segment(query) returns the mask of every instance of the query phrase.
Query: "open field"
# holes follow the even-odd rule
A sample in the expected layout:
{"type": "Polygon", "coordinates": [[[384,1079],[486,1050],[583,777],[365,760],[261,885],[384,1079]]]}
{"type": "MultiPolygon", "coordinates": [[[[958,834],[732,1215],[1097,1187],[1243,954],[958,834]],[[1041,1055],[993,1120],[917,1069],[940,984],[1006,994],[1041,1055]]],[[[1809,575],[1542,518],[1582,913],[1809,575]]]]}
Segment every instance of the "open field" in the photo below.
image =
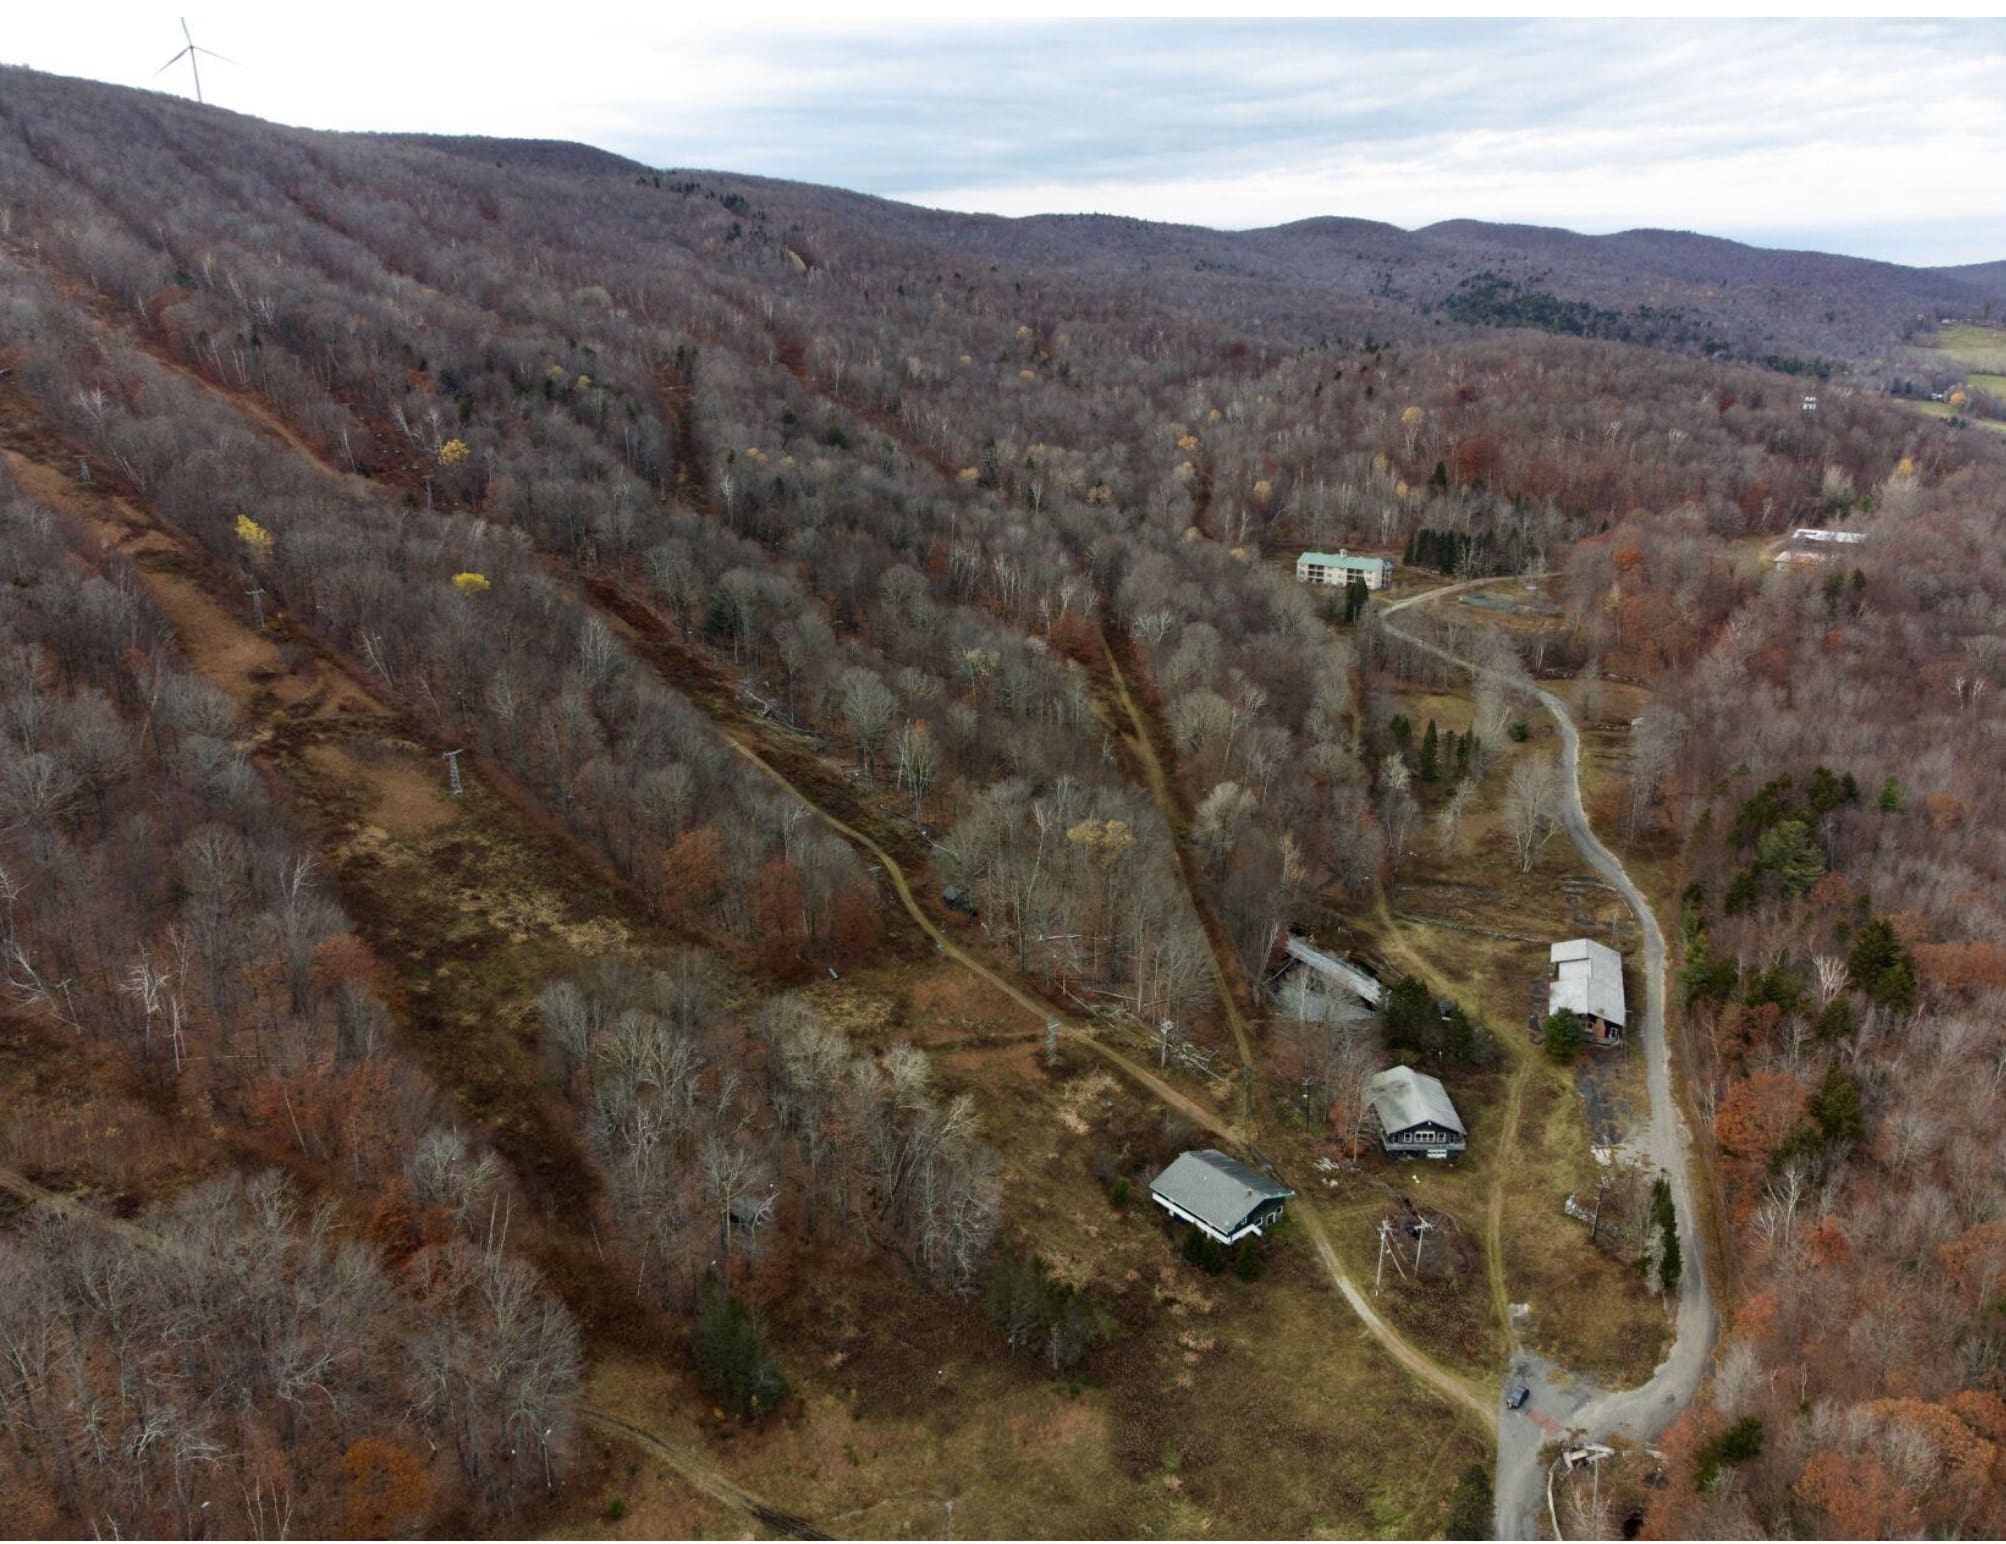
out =
{"type": "Polygon", "coordinates": [[[1918,342],[1920,346],[1942,354],[1957,363],[1979,371],[2006,374],[2006,330],[1969,323],[1959,323],[1938,329],[1918,342]]]}
{"type": "MultiPolygon", "coordinates": [[[[1909,404],[1916,410],[1937,420],[1946,421],[1963,416],[1945,403],[1916,401],[1909,404]]],[[[1964,416],[1964,423],[2006,434],[2006,421],[1964,416]]]]}
{"type": "MultiPolygon", "coordinates": [[[[800,1394],[797,1408],[757,1431],[721,1425],[658,1376],[622,1363],[603,1365],[588,1388],[589,1405],[625,1413],[682,1441],[708,1443],[740,1481],[830,1533],[893,1537],[944,1533],[949,1501],[957,1533],[1009,1537],[1181,1534],[1231,1537],[1425,1535],[1440,1528],[1445,1494],[1456,1474],[1486,1453],[1473,1425],[1412,1392],[1320,1284],[1317,1268],[1285,1229],[1259,1281],[1204,1276],[1183,1262],[1143,1206],[1113,1226],[1140,1261],[1116,1306],[1114,1337],[1082,1368],[1054,1378],[1031,1358],[1009,1356],[973,1306],[917,1318],[899,1308],[898,1284],[843,1270],[812,1272],[807,1289],[768,1309],[800,1394]],[[1423,1457],[1397,1466],[1360,1463],[1396,1433],[1423,1457]]],[[[631,1517],[688,1505],[688,1485],[672,1473],[651,1472],[644,1459],[623,1490],[631,1517]]],[[[595,1537],[641,1536],[603,1523],[580,1531],[595,1537]]]]}

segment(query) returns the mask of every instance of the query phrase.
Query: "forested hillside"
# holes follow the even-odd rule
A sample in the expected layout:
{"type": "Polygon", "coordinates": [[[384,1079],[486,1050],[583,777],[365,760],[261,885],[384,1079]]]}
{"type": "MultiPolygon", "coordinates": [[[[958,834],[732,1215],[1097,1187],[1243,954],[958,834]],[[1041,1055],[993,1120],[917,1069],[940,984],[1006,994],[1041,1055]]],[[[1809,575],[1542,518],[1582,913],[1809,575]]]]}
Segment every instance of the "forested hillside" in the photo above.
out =
{"type": "MultiPolygon", "coordinates": [[[[586,1427],[610,1422],[612,1368],[668,1378],[694,1450],[809,1472],[789,1443],[846,1419],[852,1469],[980,1340],[998,1405],[1086,1363],[1114,1414],[1104,1459],[1135,1491],[1082,1480],[1059,1532],[1451,1525],[1448,1460],[1395,1510],[1320,1427],[1299,1449],[1325,1488],[1239,1513],[1240,1421],[1126,1370],[1178,1294],[1095,1255],[1145,1170],[1201,1133],[1329,1138],[1368,1049],[1287,1022],[1260,988],[1286,937],[1369,916],[1416,845],[1421,806],[1378,696],[1391,651],[1369,605],[1295,584],[1302,547],[1380,551],[1451,580],[1553,571],[1565,630],[1536,648],[1487,643],[1504,682],[1593,668],[1650,691],[1625,754],[1622,822],[1675,873],[1662,919],[1679,937],[1673,1038],[1712,1166],[1726,1339],[1708,1393],[1674,1426],[1648,1525],[1660,1534],[1976,1532],[2006,1527],[2006,1204],[1997,1113],[2006,1084],[2006,852],[1994,830],[2006,445],[1881,396],[1880,366],[1920,318],[1984,311],[1975,281],[1682,236],[1325,223],[1238,235],[1100,219],[986,220],[733,175],[645,170],[579,146],[293,131],[159,97],[12,70],[0,74],[0,643],[0,1176],[22,1204],[0,1214],[0,1487],[23,1533],[498,1532],[618,1520],[586,1427]],[[1764,546],[1804,524],[1865,532],[1842,564],[1771,571],[1764,546]]],[[[1497,685],[1452,766],[1477,794],[1522,712],[1497,685]]],[[[1320,1279],[1287,1312],[1345,1313],[1320,1279]]],[[[680,1515],[656,1527],[745,1526],[737,1512],[680,1515]]],[[[704,1503],[769,1516],[725,1486],[704,1503]]]]}

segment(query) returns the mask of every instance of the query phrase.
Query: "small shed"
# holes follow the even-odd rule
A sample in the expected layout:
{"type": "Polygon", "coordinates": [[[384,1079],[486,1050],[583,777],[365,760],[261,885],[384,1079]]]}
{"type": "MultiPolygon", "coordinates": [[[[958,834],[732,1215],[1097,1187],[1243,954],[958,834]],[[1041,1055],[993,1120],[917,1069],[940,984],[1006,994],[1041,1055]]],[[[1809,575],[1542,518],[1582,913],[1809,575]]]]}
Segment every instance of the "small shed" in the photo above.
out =
{"type": "Polygon", "coordinates": [[[1467,1146],[1467,1130],[1440,1080],[1402,1064],[1379,1074],[1367,1086],[1367,1100],[1379,1132],[1383,1150],[1391,1156],[1445,1159],[1461,1154],[1467,1146]]]}
{"type": "Polygon", "coordinates": [[[1386,994],[1383,985],[1362,967],[1319,950],[1306,940],[1292,935],[1285,940],[1285,950],[1295,960],[1324,980],[1375,1008],[1383,1006],[1386,994]]]}
{"type": "Polygon", "coordinates": [[[1214,1149],[1185,1151],[1150,1183],[1151,1198],[1172,1216],[1193,1225],[1222,1245],[1234,1245],[1248,1236],[1261,1236],[1263,1229],[1281,1215],[1285,1201],[1295,1193],[1256,1170],[1214,1149]]]}
{"type": "Polygon", "coordinates": [[[1548,1014],[1568,1009],[1582,1020],[1586,1036],[1593,1044],[1610,1046],[1622,1044],[1626,1015],[1621,956],[1607,946],[1586,938],[1552,944],[1549,952],[1554,974],[1548,989],[1548,1014]]]}

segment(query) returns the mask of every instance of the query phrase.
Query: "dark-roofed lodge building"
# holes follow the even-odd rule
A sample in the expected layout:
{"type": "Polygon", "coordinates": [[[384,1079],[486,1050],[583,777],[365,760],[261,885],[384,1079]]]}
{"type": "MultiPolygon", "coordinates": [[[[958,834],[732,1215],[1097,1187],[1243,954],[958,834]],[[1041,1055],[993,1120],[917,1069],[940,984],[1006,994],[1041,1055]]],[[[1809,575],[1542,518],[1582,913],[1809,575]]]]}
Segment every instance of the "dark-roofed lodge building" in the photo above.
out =
{"type": "Polygon", "coordinates": [[[1222,1245],[1232,1245],[1249,1236],[1257,1236],[1282,1213],[1285,1200],[1295,1193],[1258,1171],[1214,1149],[1188,1151],[1177,1158],[1150,1184],[1152,1199],[1170,1215],[1191,1224],[1222,1245]]]}
{"type": "Polygon", "coordinates": [[[1403,1065],[1378,1074],[1367,1086],[1367,1101],[1385,1153],[1398,1157],[1421,1156],[1443,1159],[1463,1153],[1467,1142],[1467,1130],[1440,1080],[1403,1065]]]}

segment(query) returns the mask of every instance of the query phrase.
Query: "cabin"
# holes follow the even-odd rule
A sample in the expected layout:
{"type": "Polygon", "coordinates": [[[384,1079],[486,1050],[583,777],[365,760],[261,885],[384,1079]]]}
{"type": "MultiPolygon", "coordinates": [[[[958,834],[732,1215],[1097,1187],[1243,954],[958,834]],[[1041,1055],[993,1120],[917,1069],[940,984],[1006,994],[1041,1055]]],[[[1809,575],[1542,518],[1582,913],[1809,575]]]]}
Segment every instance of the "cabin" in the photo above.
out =
{"type": "Polygon", "coordinates": [[[1250,1236],[1258,1236],[1283,1213],[1284,1202],[1295,1193],[1256,1170],[1214,1149],[1185,1151],[1150,1183],[1151,1198],[1174,1218],[1190,1224],[1221,1245],[1231,1246],[1250,1236]]]}
{"type": "Polygon", "coordinates": [[[1462,1154],[1467,1144],[1467,1130],[1441,1081],[1402,1064],[1377,1075],[1367,1085],[1366,1097],[1372,1123],[1377,1127],[1383,1151],[1394,1157],[1423,1157],[1442,1161],[1462,1154]]]}
{"type": "Polygon", "coordinates": [[[1586,938],[1554,943],[1549,950],[1553,974],[1547,988],[1547,1014],[1570,1010],[1583,1022],[1585,1039],[1598,1046],[1614,1046],[1622,1044],[1627,1017],[1620,954],[1604,945],[1586,938]]]}
{"type": "Polygon", "coordinates": [[[1390,584],[1394,565],[1390,558],[1351,555],[1341,549],[1338,553],[1306,552],[1299,556],[1296,567],[1296,576],[1299,581],[1314,585],[1345,586],[1355,577],[1363,580],[1368,590],[1382,590],[1390,584]]]}

